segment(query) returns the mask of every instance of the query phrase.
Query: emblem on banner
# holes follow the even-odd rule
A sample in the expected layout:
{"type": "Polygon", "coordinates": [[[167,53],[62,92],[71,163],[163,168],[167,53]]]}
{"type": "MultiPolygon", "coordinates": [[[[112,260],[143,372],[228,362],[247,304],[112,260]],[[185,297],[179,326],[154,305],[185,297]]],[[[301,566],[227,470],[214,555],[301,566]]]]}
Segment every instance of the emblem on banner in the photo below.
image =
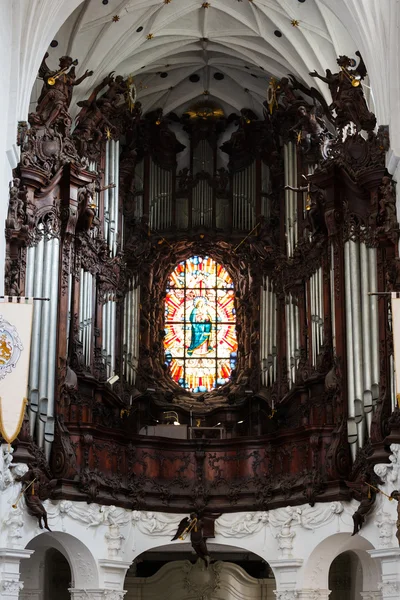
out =
{"type": "Polygon", "coordinates": [[[16,328],[7,321],[0,314],[0,380],[4,379],[7,375],[11,373],[13,369],[16,365],[24,348],[21,341],[16,328]]]}

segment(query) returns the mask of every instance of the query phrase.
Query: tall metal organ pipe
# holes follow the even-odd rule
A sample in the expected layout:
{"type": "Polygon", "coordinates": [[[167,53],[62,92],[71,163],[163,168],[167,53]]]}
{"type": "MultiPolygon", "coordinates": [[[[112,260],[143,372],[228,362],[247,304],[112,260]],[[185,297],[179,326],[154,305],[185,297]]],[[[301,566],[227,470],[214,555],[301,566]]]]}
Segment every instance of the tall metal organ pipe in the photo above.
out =
{"type": "Polygon", "coordinates": [[[290,292],[286,297],[285,305],[286,323],[286,344],[287,352],[286,356],[287,360],[287,368],[289,387],[291,388],[295,382],[296,376],[296,371],[298,366],[300,355],[300,326],[299,309],[290,292]]]}
{"type": "Polygon", "coordinates": [[[256,164],[254,160],[251,165],[234,173],[233,178],[233,228],[237,230],[249,231],[255,226],[256,192],[256,164]]]}
{"type": "Polygon", "coordinates": [[[109,249],[114,257],[117,253],[119,229],[119,140],[109,140],[106,145],[105,162],[105,170],[104,179],[105,187],[113,183],[115,187],[104,190],[104,213],[103,222],[104,236],[107,241],[109,249]]]}
{"type": "Polygon", "coordinates": [[[59,284],[59,240],[52,231],[46,231],[41,223],[38,228],[42,235],[36,245],[28,248],[27,255],[26,278],[26,295],[32,297],[39,297],[50,298],[50,301],[35,301],[34,305],[29,378],[29,410],[30,432],[39,446],[45,450],[48,459],[54,437],[54,405],[55,401],[57,320],[59,284]]]}
{"type": "Polygon", "coordinates": [[[152,230],[165,230],[172,226],[172,171],[158,166],[151,158],[150,163],[149,183],[150,209],[150,226],[152,230]]]}
{"type": "Polygon", "coordinates": [[[261,287],[260,314],[260,351],[261,373],[261,384],[266,387],[271,385],[276,381],[277,343],[276,337],[277,331],[277,303],[273,283],[268,275],[264,280],[263,286],[261,287]]]}
{"type": "Polygon", "coordinates": [[[116,326],[116,301],[113,293],[109,292],[106,297],[106,301],[103,306],[103,310],[102,317],[103,315],[102,336],[102,349],[103,359],[106,366],[107,378],[112,377],[115,372],[115,356],[116,348],[115,350],[116,326]]]}
{"type": "Polygon", "coordinates": [[[347,366],[348,410],[348,434],[354,461],[358,449],[363,446],[366,435],[370,430],[373,408],[379,396],[379,329],[376,297],[368,294],[377,291],[377,273],[376,250],[372,248],[368,248],[365,243],[350,239],[344,245],[345,269],[346,331],[347,366]]]}
{"type": "MultiPolygon", "coordinates": [[[[285,230],[287,254],[288,257],[293,256],[294,249],[297,243],[298,237],[297,210],[297,192],[290,190],[285,190],[285,230]]],[[[295,145],[291,142],[284,146],[284,172],[285,186],[297,187],[297,153],[295,145]]]]}
{"type": "Polygon", "coordinates": [[[130,283],[130,288],[125,297],[124,308],[124,335],[123,339],[124,375],[127,382],[132,385],[135,383],[138,363],[139,337],[139,310],[140,288],[134,278],[130,283]]]}

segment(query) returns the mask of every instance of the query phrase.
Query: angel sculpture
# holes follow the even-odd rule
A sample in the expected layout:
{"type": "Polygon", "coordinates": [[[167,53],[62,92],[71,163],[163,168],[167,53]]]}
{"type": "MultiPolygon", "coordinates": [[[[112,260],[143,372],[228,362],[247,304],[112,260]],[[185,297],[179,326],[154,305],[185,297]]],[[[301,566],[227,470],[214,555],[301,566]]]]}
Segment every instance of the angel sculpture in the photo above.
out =
{"type": "MultiPolygon", "coordinates": [[[[37,518],[40,529],[46,528],[49,531],[51,531],[48,525],[47,516],[47,512],[43,504],[44,501],[48,499],[57,483],[57,479],[51,479],[38,467],[31,465],[25,474],[16,480],[20,482],[24,485],[19,498],[23,493],[27,510],[30,515],[37,518]]],[[[17,508],[19,497],[17,501],[12,507],[17,508]]]]}
{"type": "Polygon", "coordinates": [[[337,63],[341,70],[337,73],[333,73],[327,69],[324,77],[316,71],[309,74],[319,79],[328,84],[332,98],[332,103],[329,108],[336,111],[335,125],[339,130],[351,122],[355,124],[357,130],[374,131],[376,124],[376,117],[368,108],[364,95],[361,83],[367,74],[366,67],[360,53],[357,50],[356,55],[360,58],[358,66],[354,69],[349,69],[356,66],[356,61],[344,55],[338,57],[337,63]]]}
{"type": "Polygon", "coordinates": [[[61,57],[59,61],[59,69],[56,71],[52,71],[45,62],[49,55],[46,53],[39,70],[39,76],[44,81],[42,90],[37,104],[36,113],[29,114],[29,121],[31,125],[37,127],[44,126],[48,128],[60,125],[68,132],[71,124],[71,119],[68,112],[72,97],[73,88],[81,83],[88,77],[92,75],[93,71],[86,71],[81,77],[76,78],[75,71],[75,67],[79,62],[68,56],[61,57]]]}
{"type": "Polygon", "coordinates": [[[210,562],[210,557],[206,543],[206,539],[203,535],[203,523],[196,513],[191,513],[189,517],[184,517],[179,524],[178,529],[171,541],[174,541],[178,539],[184,540],[189,533],[191,544],[196,553],[204,562],[207,568],[210,562]]]}

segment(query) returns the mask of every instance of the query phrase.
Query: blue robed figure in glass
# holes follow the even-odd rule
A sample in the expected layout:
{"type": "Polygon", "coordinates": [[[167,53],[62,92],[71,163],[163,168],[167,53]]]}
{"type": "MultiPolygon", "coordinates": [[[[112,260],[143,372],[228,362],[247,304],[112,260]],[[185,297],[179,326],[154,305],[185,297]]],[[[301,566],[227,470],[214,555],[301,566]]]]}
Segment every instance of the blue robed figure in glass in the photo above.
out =
{"type": "Polygon", "coordinates": [[[211,345],[211,341],[212,325],[211,318],[206,306],[206,302],[204,298],[200,297],[194,301],[194,307],[191,312],[189,318],[191,325],[191,342],[187,352],[188,356],[192,356],[194,352],[201,355],[206,354],[213,349],[211,345]]]}

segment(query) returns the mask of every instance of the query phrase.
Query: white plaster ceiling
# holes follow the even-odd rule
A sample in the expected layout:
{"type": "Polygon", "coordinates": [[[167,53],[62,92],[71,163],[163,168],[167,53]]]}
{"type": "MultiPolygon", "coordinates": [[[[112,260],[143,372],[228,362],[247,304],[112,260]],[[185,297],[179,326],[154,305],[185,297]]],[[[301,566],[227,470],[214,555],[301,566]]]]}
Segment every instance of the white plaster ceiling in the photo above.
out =
{"type": "Polygon", "coordinates": [[[203,0],[110,0],[105,4],[100,0],[85,0],[72,14],[55,37],[59,46],[49,48],[49,65],[56,67],[60,56],[66,53],[79,60],[78,75],[90,68],[95,74],[75,90],[75,101],[87,97],[92,87],[111,71],[126,76],[134,74],[144,111],[162,107],[165,114],[171,111],[180,113],[190,105],[206,97],[222,106],[227,114],[245,107],[250,108],[260,115],[271,75],[279,78],[291,72],[308,85],[318,86],[329,101],[329,93],[326,85],[310,77],[308,73],[315,69],[323,74],[326,68],[335,69],[337,54],[353,55],[357,47],[341,22],[322,0],[209,0],[208,7],[203,7],[203,0]],[[198,75],[198,82],[191,82],[189,76],[198,75]],[[215,79],[215,73],[223,74],[223,79],[215,79]],[[282,33],[281,38],[275,35],[276,30],[282,33]],[[291,25],[293,20],[298,21],[298,26],[291,25]]]}

